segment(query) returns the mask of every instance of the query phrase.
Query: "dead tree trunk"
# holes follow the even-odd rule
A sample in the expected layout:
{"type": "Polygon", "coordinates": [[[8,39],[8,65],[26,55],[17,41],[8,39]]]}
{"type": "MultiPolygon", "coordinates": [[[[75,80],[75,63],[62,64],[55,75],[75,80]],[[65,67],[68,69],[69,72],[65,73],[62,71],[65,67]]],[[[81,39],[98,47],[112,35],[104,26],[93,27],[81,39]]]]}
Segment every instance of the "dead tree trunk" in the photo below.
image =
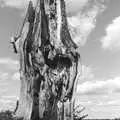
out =
{"type": "MultiPolygon", "coordinates": [[[[19,117],[24,117],[24,120],[73,120],[73,109],[75,100],[74,93],[75,95],[77,81],[76,80],[79,57],[79,55],[76,51],[77,46],[72,40],[68,28],[67,19],[66,15],[65,6],[65,0],[38,0],[36,7],[34,9],[32,2],[30,1],[26,17],[21,34],[19,40],[19,46],[20,68],[20,72],[21,88],[19,104],[16,114],[19,117]]],[[[17,40],[14,41],[14,47],[17,40]]]]}

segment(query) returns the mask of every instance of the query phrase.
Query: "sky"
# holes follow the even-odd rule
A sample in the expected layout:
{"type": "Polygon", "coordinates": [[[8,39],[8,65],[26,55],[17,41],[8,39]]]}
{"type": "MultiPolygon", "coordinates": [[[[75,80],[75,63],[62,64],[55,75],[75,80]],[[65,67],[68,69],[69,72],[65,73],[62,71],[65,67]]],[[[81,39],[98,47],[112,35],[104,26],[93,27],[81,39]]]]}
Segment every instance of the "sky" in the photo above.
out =
{"type": "MultiPolygon", "coordinates": [[[[85,106],[85,110],[84,113],[89,115],[88,118],[111,118],[120,117],[120,61],[120,39],[119,41],[120,35],[119,33],[120,29],[120,0],[66,0],[66,6],[69,26],[71,35],[74,41],[79,46],[78,50],[81,56],[81,63],[79,69],[80,73],[78,73],[78,80],[77,95],[76,104],[80,104],[81,106],[85,106]]],[[[28,0],[0,0],[0,110],[7,109],[14,109],[16,102],[17,97],[19,97],[20,88],[19,67],[19,59],[18,55],[14,54],[10,46],[10,37],[18,34],[24,18],[25,13],[25,9],[28,3],[28,0]]]]}

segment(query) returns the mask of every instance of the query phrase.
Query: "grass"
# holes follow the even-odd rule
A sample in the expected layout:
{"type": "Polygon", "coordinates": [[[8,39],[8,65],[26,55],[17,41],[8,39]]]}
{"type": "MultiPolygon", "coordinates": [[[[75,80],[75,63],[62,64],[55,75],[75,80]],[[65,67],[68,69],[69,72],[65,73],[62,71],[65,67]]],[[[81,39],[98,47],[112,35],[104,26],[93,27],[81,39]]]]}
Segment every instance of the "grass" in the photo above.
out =
{"type": "Polygon", "coordinates": [[[1,111],[0,114],[0,120],[22,120],[24,119],[20,118],[19,119],[15,117],[14,116],[12,112],[8,110],[6,111],[1,111]]]}
{"type": "MultiPolygon", "coordinates": [[[[7,110],[8,111],[4,111],[0,112],[0,120],[23,120],[23,118],[18,118],[14,117],[13,113],[11,111],[7,110]]],[[[74,120],[83,120],[82,117],[77,117],[79,118],[75,118],[74,120]]],[[[110,119],[113,120],[120,120],[119,118],[117,119],[118,118],[114,119],[110,119]]],[[[99,119],[93,119],[96,120],[101,120],[99,119]]],[[[109,119],[103,119],[106,120],[111,120],[109,119]]],[[[88,120],[90,119],[85,119],[88,120]]]]}
{"type": "MultiPolygon", "coordinates": [[[[8,111],[1,111],[0,114],[0,120],[23,120],[23,118],[18,118],[14,117],[13,113],[11,111],[7,110],[8,111]]],[[[82,120],[82,118],[80,118],[77,116],[75,117],[74,115],[75,119],[73,120],[82,120]]]]}
{"type": "MultiPolygon", "coordinates": [[[[1,111],[0,114],[0,120],[23,120],[23,118],[18,118],[14,117],[13,113],[11,111],[7,110],[8,111],[1,111]]],[[[74,119],[76,120],[82,120],[82,119],[77,117],[77,118],[74,119]]]]}

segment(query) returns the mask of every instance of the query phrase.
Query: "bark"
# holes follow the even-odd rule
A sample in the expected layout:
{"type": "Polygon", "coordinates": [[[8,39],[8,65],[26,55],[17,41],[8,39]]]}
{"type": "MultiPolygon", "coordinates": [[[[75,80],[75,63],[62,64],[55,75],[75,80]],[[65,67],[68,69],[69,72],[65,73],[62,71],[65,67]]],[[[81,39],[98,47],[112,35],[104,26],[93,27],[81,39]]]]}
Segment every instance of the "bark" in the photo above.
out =
{"type": "Polygon", "coordinates": [[[26,120],[39,120],[37,119],[44,120],[73,120],[73,111],[75,100],[75,96],[77,81],[77,76],[78,70],[77,72],[79,58],[79,54],[76,51],[77,46],[72,40],[68,28],[66,13],[65,8],[65,0],[38,0],[36,8],[34,8],[31,1],[29,5],[26,17],[27,18],[22,31],[21,38],[19,41],[19,48],[20,68],[20,72],[21,88],[19,104],[16,114],[18,117],[22,117],[26,120]]]}

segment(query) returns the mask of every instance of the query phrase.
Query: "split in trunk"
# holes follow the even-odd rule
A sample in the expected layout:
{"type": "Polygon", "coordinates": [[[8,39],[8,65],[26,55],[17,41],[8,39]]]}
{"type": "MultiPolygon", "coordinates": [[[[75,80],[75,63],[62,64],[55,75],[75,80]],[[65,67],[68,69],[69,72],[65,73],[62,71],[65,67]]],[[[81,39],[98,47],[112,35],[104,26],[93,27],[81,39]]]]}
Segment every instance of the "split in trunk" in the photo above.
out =
{"type": "Polygon", "coordinates": [[[19,47],[20,67],[20,71],[21,89],[18,110],[17,108],[16,115],[22,117],[26,120],[39,120],[37,119],[44,120],[73,120],[73,111],[75,99],[74,95],[76,91],[77,77],[77,73],[78,73],[77,69],[78,67],[79,55],[76,51],[77,46],[72,40],[68,28],[66,13],[65,8],[65,0],[38,0],[36,7],[34,9],[32,2],[30,1],[26,17],[20,37],[19,42],[19,47]]]}

